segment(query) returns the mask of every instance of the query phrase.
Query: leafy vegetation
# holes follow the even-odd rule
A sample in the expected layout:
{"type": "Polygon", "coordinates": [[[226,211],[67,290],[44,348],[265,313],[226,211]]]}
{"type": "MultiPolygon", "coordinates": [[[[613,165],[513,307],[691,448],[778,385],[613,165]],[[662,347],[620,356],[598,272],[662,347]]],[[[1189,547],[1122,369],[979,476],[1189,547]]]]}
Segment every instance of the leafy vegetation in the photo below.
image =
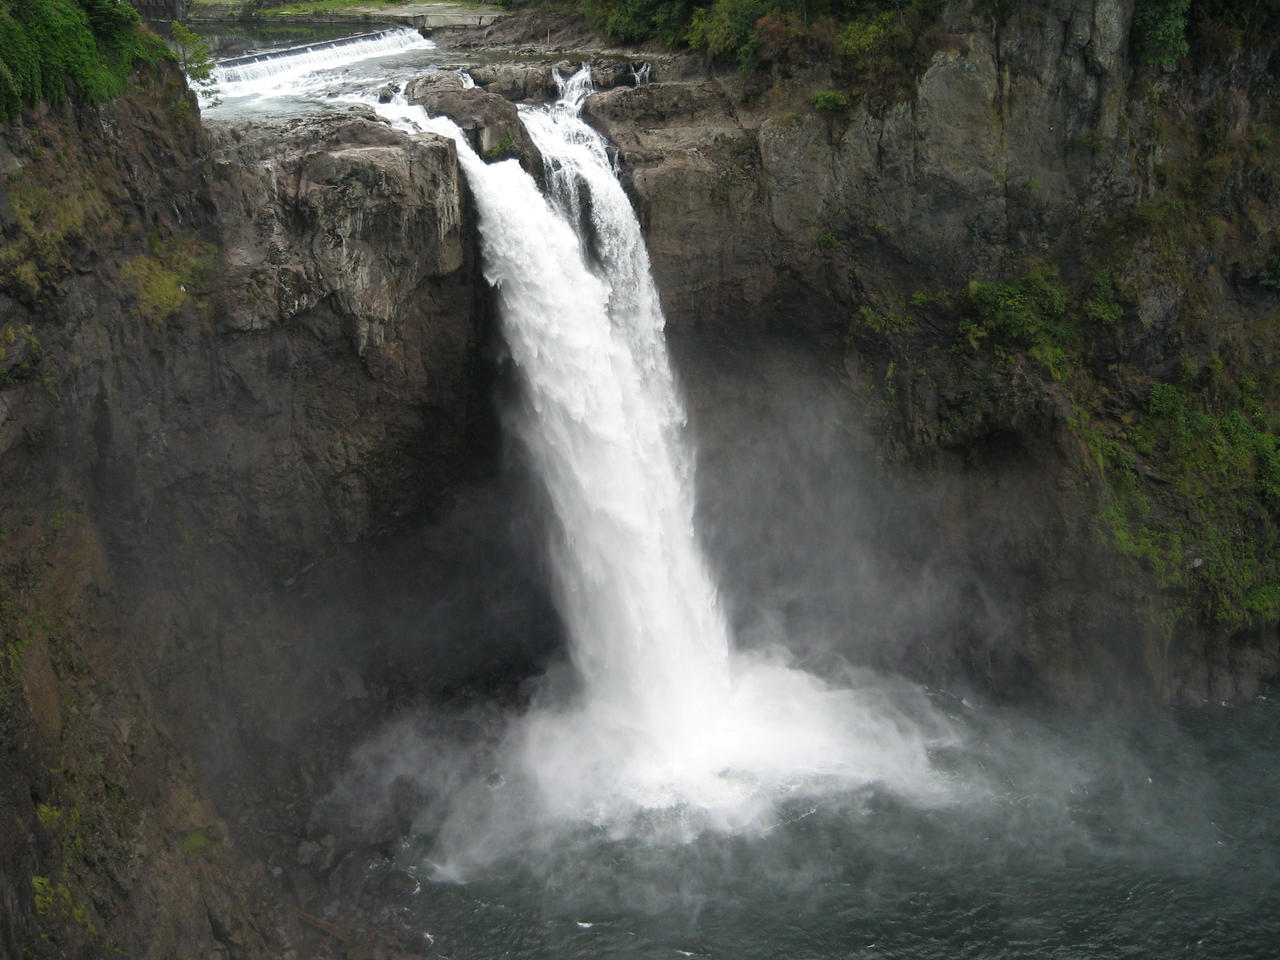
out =
{"type": "Polygon", "coordinates": [[[1031,358],[1037,361],[1057,380],[1067,376],[1069,363],[1068,352],[1078,342],[1078,335],[1068,316],[1069,297],[1056,272],[1033,270],[1011,283],[976,281],[970,284],[968,300],[970,309],[959,323],[959,332],[975,350],[983,343],[991,345],[998,356],[1011,347],[1024,349],[1031,358]]]}
{"type": "Polygon", "coordinates": [[[898,70],[905,63],[914,67],[916,42],[940,10],[940,0],[712,0],[706,4],[690,0],[581,0],[581,10],[592,24],[625,43],[652,40],[704,50],[714,59],[736,62],[745,69],[754,69],[769,63],[820,59],[881,71],[890,63],[898,70]]]}
{"type": "Polygon", "coordinates": [[[1133,26],[1133,45],[1140,60],[1146,64],[1165,67],[1170,67],[1190,49],[1186,39],[1186,21],[1190,0],[1140,0],[1136,5],[1133,26]]]}
{"type": "Polygon", "coordinates": [[[1197,618],[1229,631],[1239,629],[1258,619],[1280,617],[1280,572],[1276,549],[1280,541],[1280,440],[1270,428],[1258,400],[1258,383],[1247,374],[1234,384],[1226,379],[1218,357],[1182,383],[1153,382],[1141,411],[1131,425],[1104,430],[1095,424],[1085,435],[1088,443],[1109,484],[1102,518],[1120,551],[1148,570],[1174,599],[1173,620],[1197,618]]]}
{"type": "Polygon", "coordinates": [[[817,93],[811,99],[811,106],[820,113],[838,113],[848,108],[849,104],[848,98],[840,92],[828,90],[817,93]]]}
{"type": "Polygon", "coordinates": [[[177,49],[178,62],[187,77],[190,86],[207,105],[216,106],[220,104],[219,92],[214,75],[214,66],[208,42],[194,31],[177,21],[172,21],[171,26],[171,34],[177,49]]]}
{"type": "Polygon", "coordinates": [[[69,96],[86,103],[99,103],[122,94],[136,61],[155,63],[170,55],[162,41],[143,27],[137,13],[125,0],[0,0],[0,120],[18,116],[25,108],[44,102],[59,104],[69,96]]]}
{"type": "Polygon", "coordinates": [[[1131,38],[1135,53],[1141,63],[1166,68],[1171,67],[1192,48],[1188,35],[1190,25],[1195,24],[1197,36],[1208,52],[1221,56],[1239,49],[1244,33],[1255,34],[1280,19],[1280,0],[1137,0],[1131,38]]]}

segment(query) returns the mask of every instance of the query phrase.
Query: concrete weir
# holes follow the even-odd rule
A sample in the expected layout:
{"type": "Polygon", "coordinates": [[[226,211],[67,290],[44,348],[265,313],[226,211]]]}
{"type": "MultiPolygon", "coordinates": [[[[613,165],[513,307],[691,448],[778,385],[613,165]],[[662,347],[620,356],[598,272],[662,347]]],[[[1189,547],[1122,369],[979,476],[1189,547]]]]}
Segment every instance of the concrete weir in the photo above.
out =
{"type": "MultiPolygon", "coordinates": [[[[362,28],[381,24],[411,26],[427,33],[437,29],[487,26],[506,15],[506,11],[495,5],[443,2],[391,4],[373,3],[320,13],[303,10],[269,13],[271,20],[361,24],[362,28]]],[[[214,21],[256,19],[262,16],[264,10],[284,5],[285,0],[269,0],[265,3],[188,2],[184,0],[132,0],[145,17],[161,19],[183,18],[193,21],[214,21]],[[165,13],[160,8],[172,4],[183,6],[183,13],[175,15],[165,13]],[[148,12],[144,5],[155,6],[155,12],[148,12]]]]}

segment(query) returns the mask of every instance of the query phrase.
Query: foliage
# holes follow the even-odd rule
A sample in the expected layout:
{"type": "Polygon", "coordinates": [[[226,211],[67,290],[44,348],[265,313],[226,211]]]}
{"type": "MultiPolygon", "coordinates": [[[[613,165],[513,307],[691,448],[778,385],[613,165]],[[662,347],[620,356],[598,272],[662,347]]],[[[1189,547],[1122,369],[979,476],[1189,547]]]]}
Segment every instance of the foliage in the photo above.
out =
{"type": "Polygon", "coordinates": [[[1269,259],[1258,275],[1257,282],[1261,285],[1273,290],[1280,290],[1280,254],[1273,254],[1269,259]]]}
{"type": "Polygon", "coordinates": [[[1280,438],[1266,428],[1256,402],[1257,384],[1246,374],[1235,385],[1219,381],[1221,361],[1210,365],[1207,384],[1198,383],[1199,374],[1186,384],[1157,381],[1151,385],[1140,416],[1129,426],[1113,427],[1108,438],[1094,432],[1087,438],[1108,480],[1108,503],[1102,515],[1118,549],[1154,574],[1161,587],[1183,601],[1174,607],[1184,618],[1193,615],[1224,629],[1237,630],[1260,618],[1275,618],[1280,612],[1280,573],[1276,553],[1280,515],[1280,438]]]}
{"type": "Polygon", "coordinates": [[[840,113],[849,107],[848,99],[844,94],[837,91],[828,90],[817,93],[811,99],[811,106],[820,113],[840,113]]]}
{"type": "Polygon", "coordinates": [[[969,289],[969,310],[959,326],[959,331],[975,349],[985,341],[1000,353],[1011,347],[1025,349],[1028,355],[1042,365],[1057,379],[1063,378],[1068,372],[1068,349],[1076,344],[1078,337],[1067,317],[1069,298],[1055,271],[1033,270],[1011,283],[973,281],[969,289]]]}
{"type": "Polygon", "coordinates": [[[1116,292],[1111,273],[1103,270],[1094,277],[1090,295],[1082,304],[1083,313],[1091,321],[1106,325],[1115,325],[1123,316],[1123,307],[1116,301],[1116,292]]]}
{"type": "Polygon", "coordinates": [[[890,312],[879,312],[864,304],[852,315],[846,335],[846,341],[850,341],[860,333],[868,332],[882,338],[892,337],[904,333],[911,328],[911,320],[907,315],[890,312]]]}
{"type": "Polygon", "coordinates": [[[1187,14],[1190,0],[1138,0],[1135,10],[1131,40],[1140,62],[1153,66],[1170,67],[1189,50],[1186,35],[1187,14]]]}
{"type": "Polygon", "coordinates": [[[1202,49],[1217,59],[1225,59],[1238,50],[1246,36],[1255,35],[1280,20],[1280,0],[1137,0],[1130,43],[1141,63],[1161,67],[1171,67],[1190,50],[1187,27],[1191,23],[1197,24],[1196,38],[1202,49]]]}
{"type": "Polygon", "coordinates": [[[844,25],[838,33],[837,38],[840,49],[845,56],[855,59],[864,57],[876,50],[885,40],[894,21],[894,12],[886,10],[861,17],[844,25]]]}
{"type": "Polygon", "coordinates": [[[155,63],[169,54],[163,43],[141,25],[137,12],[124,0],[0,0],[0,120],[18,116],[26,108],[42,102],[61,103],[70,95],[83,102],[99,103],[122,94],[135,62],[155,63]]]}
{"type": "Polygon", "coordinates": [[[179,64],[186,75],[190,86],[196,91],[201,100],[210,106],[220,105],[219,91],[214,76],[214,66],[208,42],[194,31],[177,21],[172,21],[171,26],[171,35],[177,47],[179,64]]]}
{"type": "MultiPolygon", "coordinates": [[[[760,43],[754,35],[758,23],[769,13],[772,6],[767,0],[716,0],[710,7],[701,7],[694,11],[686,39],[693,49],[706,49],[713,57],[724,58],[734,55],[742,66],[750,66],[755,59],[760,43]]],[[[778,28],[773,27],[774,45],[777,45],[778,28]]]]}
{"type": "Polygon", "coordinates": [[[588,21],[617,39],[626,42],[638,42],[655,38],[666,43],[676,43],[686,31],[694,13],[693,0],[592,0],[582,0],[581,8],[588,21]]]}
{"type": "Polygon", "coordinates": [[[655,39],[669,44],[684,43],[721,61],[735,61],[746,70],[773,62],[833,60],[856,64],[890,50],[899,61],[928,21],[936,18],[939,0],[706,0],[581,0],[581,8],[591,23],[618,39],[629,43],[655,39]]]}
{"type": "Polygon", "coordinates": [[[1240,28],[1249,33],[1254,33],[1274,23],[1280,13],[1280,0],[1191,0],[1190,19],[1201,22],[1212,22],[1240,28]]]}

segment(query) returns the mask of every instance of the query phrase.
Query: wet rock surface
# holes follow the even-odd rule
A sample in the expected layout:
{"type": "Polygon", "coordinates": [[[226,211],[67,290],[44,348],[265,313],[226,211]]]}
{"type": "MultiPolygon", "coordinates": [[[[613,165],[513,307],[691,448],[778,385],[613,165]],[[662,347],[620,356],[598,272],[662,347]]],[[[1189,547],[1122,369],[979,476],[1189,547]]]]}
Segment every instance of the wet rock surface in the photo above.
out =
{"type": "MultiPolygon", "coordinates": [[[[7,199],[22,196],[4,240],[27,264],[2,278],[3,335],[14,339],[0,387],[0,584],[4,654],[0,659],[3,943],[30,956],[91,956],[108,936],[128,957],[230,954],[247,957],[414,955],[412,936],[387,936],[375,920],[337,932],[313,923],[273,865],[274,849],[298,847],[311,797],[323,796],[356,731],[374,725],[391,702],[387,686],[362,679],[370,635],[333,626],[369,593],[365,577],[387,577],[377,566],[314,579],[353,542],[431,511],[457,479],[488,470],[490,422],[479,347],[488,323],[476,284],[474,236],[451,140],[407,137],[362,113],[204,132],[177,76],[163,71],[100,111],[65,110],[5,127],[0,155],[7,199]],[[56,216],[68,256],[47,257],[34,238],[56,216]]],[[[336,888],[355,882],[354,849],[328,846],[307,867],[322,890],[345,860],[336,888]]],[[[437,684],[459,683],[478,668],[474,654],[436,659],[437,684]]],[[[403,630],[412,613],[381,613],[408,650],[416,638],[403,630]]]]}
{"type": "Polygon", "coordinates": [[[516,107],[510,100],[477,87],[466,88],[460,76],[453,73],[436,73],[409,82],[404,95],[410,102],[421,104],[432,115],[442,115],[451,119],[463,130],[475,151],[489,163],[515,157],[530,174],[540,178],[542,174],[542,157],[519,119],[516,107]]]}

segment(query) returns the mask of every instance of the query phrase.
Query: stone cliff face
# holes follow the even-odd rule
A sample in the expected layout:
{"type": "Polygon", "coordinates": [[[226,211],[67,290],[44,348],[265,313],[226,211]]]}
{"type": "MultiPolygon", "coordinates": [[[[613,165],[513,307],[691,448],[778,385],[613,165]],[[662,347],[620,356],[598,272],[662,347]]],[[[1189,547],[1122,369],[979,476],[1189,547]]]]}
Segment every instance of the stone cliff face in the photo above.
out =
{"type": "Polygon", "coordinates": [[[4,816],[0,831],[4,955],[88,955],[110,943],[130,956],[205,955],[286,956],[305,939],[204,799],[187,755],[197,755],[205,777],[230,770],[216,756],[246,756],[245,739],[269,745],[287,716],[306,718],[346,702],[342,661],[315,647],[314,599],[273,600],[306,569],[357,539],[431,507],[473,460],[479,420],[476,382],[483,299],[477,291],[472,232],[452,143],[428,137],[411,140],[364,116],[205,134],[179,75],[143,75],[129,96],[98,110],[34,116],[5,130],[0,145],[4,250],[0,265],[0,536],[3,540],[0,671],[4,816]]]}
{"type": "Polygon", "coordinates": [[[1023,5],[999,28],[970,4],[951,4],[945,12],[936,54],[905,100],[864,96],[848,108],[824,114],[808,104],[810,94],[838,81],[819,67],[768,77],[734,75],[613,90],[590,99],[588,114],[617,144],[647,222],[659,283],[675,322],[713,323],[741,316],[825,324],[817,304],[907,286],[926,289],[964,284],[976,273],[997,268],[1015,251],[1044,250],[1063,233],[1106,218],[1138,200],[1146,159],[1130,132],[1120,130],[1129,102],[1128,28],[1131,11],[1125,4],[1062,1],[1023,5]],[[841,271],[827,269],[834,249],[821,241],[828,234],[838,241],[841,271]],[[797,288],[817,294],[818,302],[796,304],[797,288]]]}
{"type": "Polygon", "coordinates": [[[1207,448],[1178,448],[1178,424],[1153,411],[1148,393],[1168,385],[1216,431],[1244,383],[1262,384],[1251,409],[1267,450],[1278,394],[1259,357],[1271,355],[1274,300],[1256,283],[1271,248],[1273,156],[1268,72],[1273,40],[1199,39],[1184,70],[1171,74],[1139,68],[1129,60],[1130,4],[1050,0],[1014,5],[997,21],[988,4],[949,3],[935,31],[933,56],[902,95],[862,88],[847,105],[820,111],[809,101],[815,92],[852,83],[822,67],[775,66],[770,75],[679,78],[680,70],[655,69],[655,84],[590,97],[585,112],[613,141],[643,217],[663,303],[674,326],[798,331],[840,353],[875,428],[881,455],[900,465],[881,482],[934,478],[941,485],[931,503],[941,536],[918,560],[972,568],[982,603],[958,606],[954,623],[1001,622],[993,631],[961,630],[957,665],[999,693],[1035,686],[1074,700],[1103,694],[1106,676],[1147,677],[1152,693],[1189,699],[1247,697],[1280,666],[1267,596],[1274,515],[1257,493],[1265,463],[1244,452],[1240,512],[1207,516],[1196,497],[1235,497],[1230,479],[1212,480],[1207,448]],[[1125,491],[1136,464],[1137,476],[1159,478],[1136,497],[1125,491]],[[1233,383],[1209,401],[1201,390],[1215,375],[1233,383]],[[1255,536],[1230,533],[1239,523],[1269,532],[1255,536]],[[1205,555],[1235,555],[1209,572],[1205,555]]]}
{"type": "MultiPolygon", "coordinates": [[[[476,266],[474,220],[451,142],[399,134],[366,113],[203,130],[178,76],[142,74],[128,97],[97,110],[34,115],[0,133],[0,935],[0,955],[92,956],[114,944],[126,955],[324,956],[333,930],[318,919],[360,861],[307,815],[353,735],[380,719],[394,698],[507,679],[542,656],[558,630],[519,547],[493,531],[516,514],[502,486],[468,500],[429,538],[413,522],[492,469],[488,297],[476,266]],[[448,601],[425,613],[418,597],[434,591],[448,601]]],[[[766,593],[773,563],[812,566],[814,591],[862,631],[861,653],[925,679],[965,679],[998,696],[1037,691],[1080,702],[1139,687],[1160,698],[1247,698],[1279,667],[1280,391],[1274,197],[1280,178],[1267,68],[1273,44],[1204,45],[1186,71],[1138,71],[1128,59],[1130,3],[1036,0],[997,22],[972,2],[947,6],[926,68],[894,95],[866,88],[845,107],[817,110],[813,93],[856,83],[826,67],[781,65],[761,76],[717,74],[691,58],[654,57],[655,83],[632,88],[625,63],[604,64],[586,113],[612,140],[640,211],[707,451],[701,468],[708,536],[739,596],[766,593]],[[876,569],[855,577],[836,504],[791,469],[813,453],[831,454],[812,468],[867,484],[866,509],[846,525],[876,569]],[[820,385],[809,394],[753,350],[762,332],[782,335],[820,385]],[[861,595],[914,594],[875,611],[861,595]]],[[[483,152],[538,167],[507,98],[549,96],[543,64],[476,68],[477,92],[440,77],[411,86],[410,95],[454,112],[483,152]]],[[[348,956],[398,949],[355,931],[348,956]]],[[[396,820],[355,841],[374,849],[403,826],[396,820]]]]}

